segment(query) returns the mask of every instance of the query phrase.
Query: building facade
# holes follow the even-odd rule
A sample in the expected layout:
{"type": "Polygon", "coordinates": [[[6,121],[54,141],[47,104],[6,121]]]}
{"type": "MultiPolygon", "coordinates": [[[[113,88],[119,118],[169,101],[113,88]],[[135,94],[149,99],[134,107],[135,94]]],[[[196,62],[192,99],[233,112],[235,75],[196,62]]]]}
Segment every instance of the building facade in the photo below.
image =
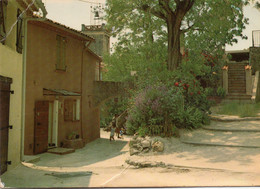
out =
{"type": "Polygon", "coordinates": [[[57,147],[64,147],[67,139],[73,134],[77,135],[78,140],[82,141],[83,145],[100,137],[99,122],[99,108],[94,106],[93,100],[94,96],[93,92],[94,82],[97,77],[96,66],[103,60],[87,47],[95,40],[93,38],[75,30],[49,20],[40,22],[38,21],[32,21],[28,22],[28,38],[27,45],[28,47],[26,77],[26,96],[25,119],[25,130],[24,153],[27,155],[37,154],[45,152],[50,148],[57,147]]]}
{"type": "Polygon", "coordinates": [[[8,169],[8,170],[12,169],[18,165],[21,160],[22,138],[22,108],[23,64],[23,57],[25,50],[23,47],[23,37],[25,29],[25,23],[28,18],[32,17],[33,12],[37,12],[40,10],[46,14],[46,11],[42,2],[38,0],[33,3],[25,0],[17,0],[10,1],[4,0],[0,0],[0,123],[1,127],[0,131],[1,147],[1,175],[8,169]]]}

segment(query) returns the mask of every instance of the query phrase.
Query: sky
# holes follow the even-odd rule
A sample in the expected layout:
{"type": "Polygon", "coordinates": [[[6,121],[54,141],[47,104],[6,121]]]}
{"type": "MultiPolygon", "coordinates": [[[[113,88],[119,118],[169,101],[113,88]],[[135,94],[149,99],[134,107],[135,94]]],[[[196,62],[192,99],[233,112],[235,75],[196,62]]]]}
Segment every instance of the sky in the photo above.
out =
{"type": "MultiPolygon", "coordinates": [[[[81,30],[81,24],[89,25],[93,25],[102,23],[99,21],[95,21],[93,18],[93,14],[91,11],[91,6],[93,7],[96,5],[105,5],[105,0],[41,0],[44,2],[47,12],[48,12],[47,17],[48,18],[55,21],[75,29],[81,30]]],[[[231,46],[226,46],[226,50],[241,50],[249,48],[252,44],[252,30],[260,30],[260,11],[252,7],[254,6],[248,6],[244,8],[244,13],[245,17],[249,18],[249,23],[243,33],[249,38],[247,40],[243,40],[238,37],[238,43],[231,46]]],[[[111,39],[112,43],[116,39],[111,39]]],[[[256,0],[259,1],[260,3],[260,0],[256,0]]]]}

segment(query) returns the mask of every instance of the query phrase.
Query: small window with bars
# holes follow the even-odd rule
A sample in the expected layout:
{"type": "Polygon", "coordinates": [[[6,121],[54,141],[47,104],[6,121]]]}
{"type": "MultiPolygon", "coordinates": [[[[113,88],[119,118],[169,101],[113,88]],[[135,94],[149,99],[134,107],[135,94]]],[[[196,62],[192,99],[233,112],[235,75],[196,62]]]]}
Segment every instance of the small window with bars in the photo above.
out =
{"type": "Polygon", "coordinates": [[[8,1],[6,0],[0,0],[0,41],[3,45],[5,43],[6,31],[6,23],[7,7],[8,1]]]}
{"type": "Polygon", "coordinates": [[[66,38],[59,35],[58,34],[56,38],[57,42],[57,46],[56,61],[56,70],[59,70],[66,71],[66,38]]]}

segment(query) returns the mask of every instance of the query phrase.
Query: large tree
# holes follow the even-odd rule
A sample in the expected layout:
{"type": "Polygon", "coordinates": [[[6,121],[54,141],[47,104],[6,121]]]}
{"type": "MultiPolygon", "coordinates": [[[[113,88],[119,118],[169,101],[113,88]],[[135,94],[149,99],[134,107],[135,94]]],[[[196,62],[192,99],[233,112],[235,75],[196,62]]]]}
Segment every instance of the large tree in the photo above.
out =
{"type": "Polygon", "coordinates": [[[242,8],[246,1],[240,0],[156,0],[130,0],[126,1],[120,0],[107,0],[107,20],[109,28],[113,28],[114,34],[119,36],[119,46],[126,47],[129,45],[145,45],[148,43],[152,43],[157,40],[165,40],[168,49],[167,58],[167,66],[168,70],[176,70],[180,64],[182,56],[180,52],[181,42],[181,36],[185,34],[185,38],[196,41],[199,49],[202,46],[207,46],[207,43],[212,48],[224,46],[227,43],[231,44],[235,41],[234,36],[242,36],[242,31],[245,27],[247,21],[244,17],[242,8]]]}

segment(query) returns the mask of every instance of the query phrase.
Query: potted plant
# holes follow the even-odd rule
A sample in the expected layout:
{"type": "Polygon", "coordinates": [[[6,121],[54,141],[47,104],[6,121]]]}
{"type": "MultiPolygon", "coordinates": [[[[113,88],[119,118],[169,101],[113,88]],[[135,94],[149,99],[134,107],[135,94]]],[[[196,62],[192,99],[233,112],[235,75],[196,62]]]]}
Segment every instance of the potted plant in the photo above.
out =
{"type": "Polygon", "coordinates": [[[80,136],[75,132],[74,131],[70,133],[67,137],[68,140],[71,140],[76,139],[76,136],[80,136]]]}

